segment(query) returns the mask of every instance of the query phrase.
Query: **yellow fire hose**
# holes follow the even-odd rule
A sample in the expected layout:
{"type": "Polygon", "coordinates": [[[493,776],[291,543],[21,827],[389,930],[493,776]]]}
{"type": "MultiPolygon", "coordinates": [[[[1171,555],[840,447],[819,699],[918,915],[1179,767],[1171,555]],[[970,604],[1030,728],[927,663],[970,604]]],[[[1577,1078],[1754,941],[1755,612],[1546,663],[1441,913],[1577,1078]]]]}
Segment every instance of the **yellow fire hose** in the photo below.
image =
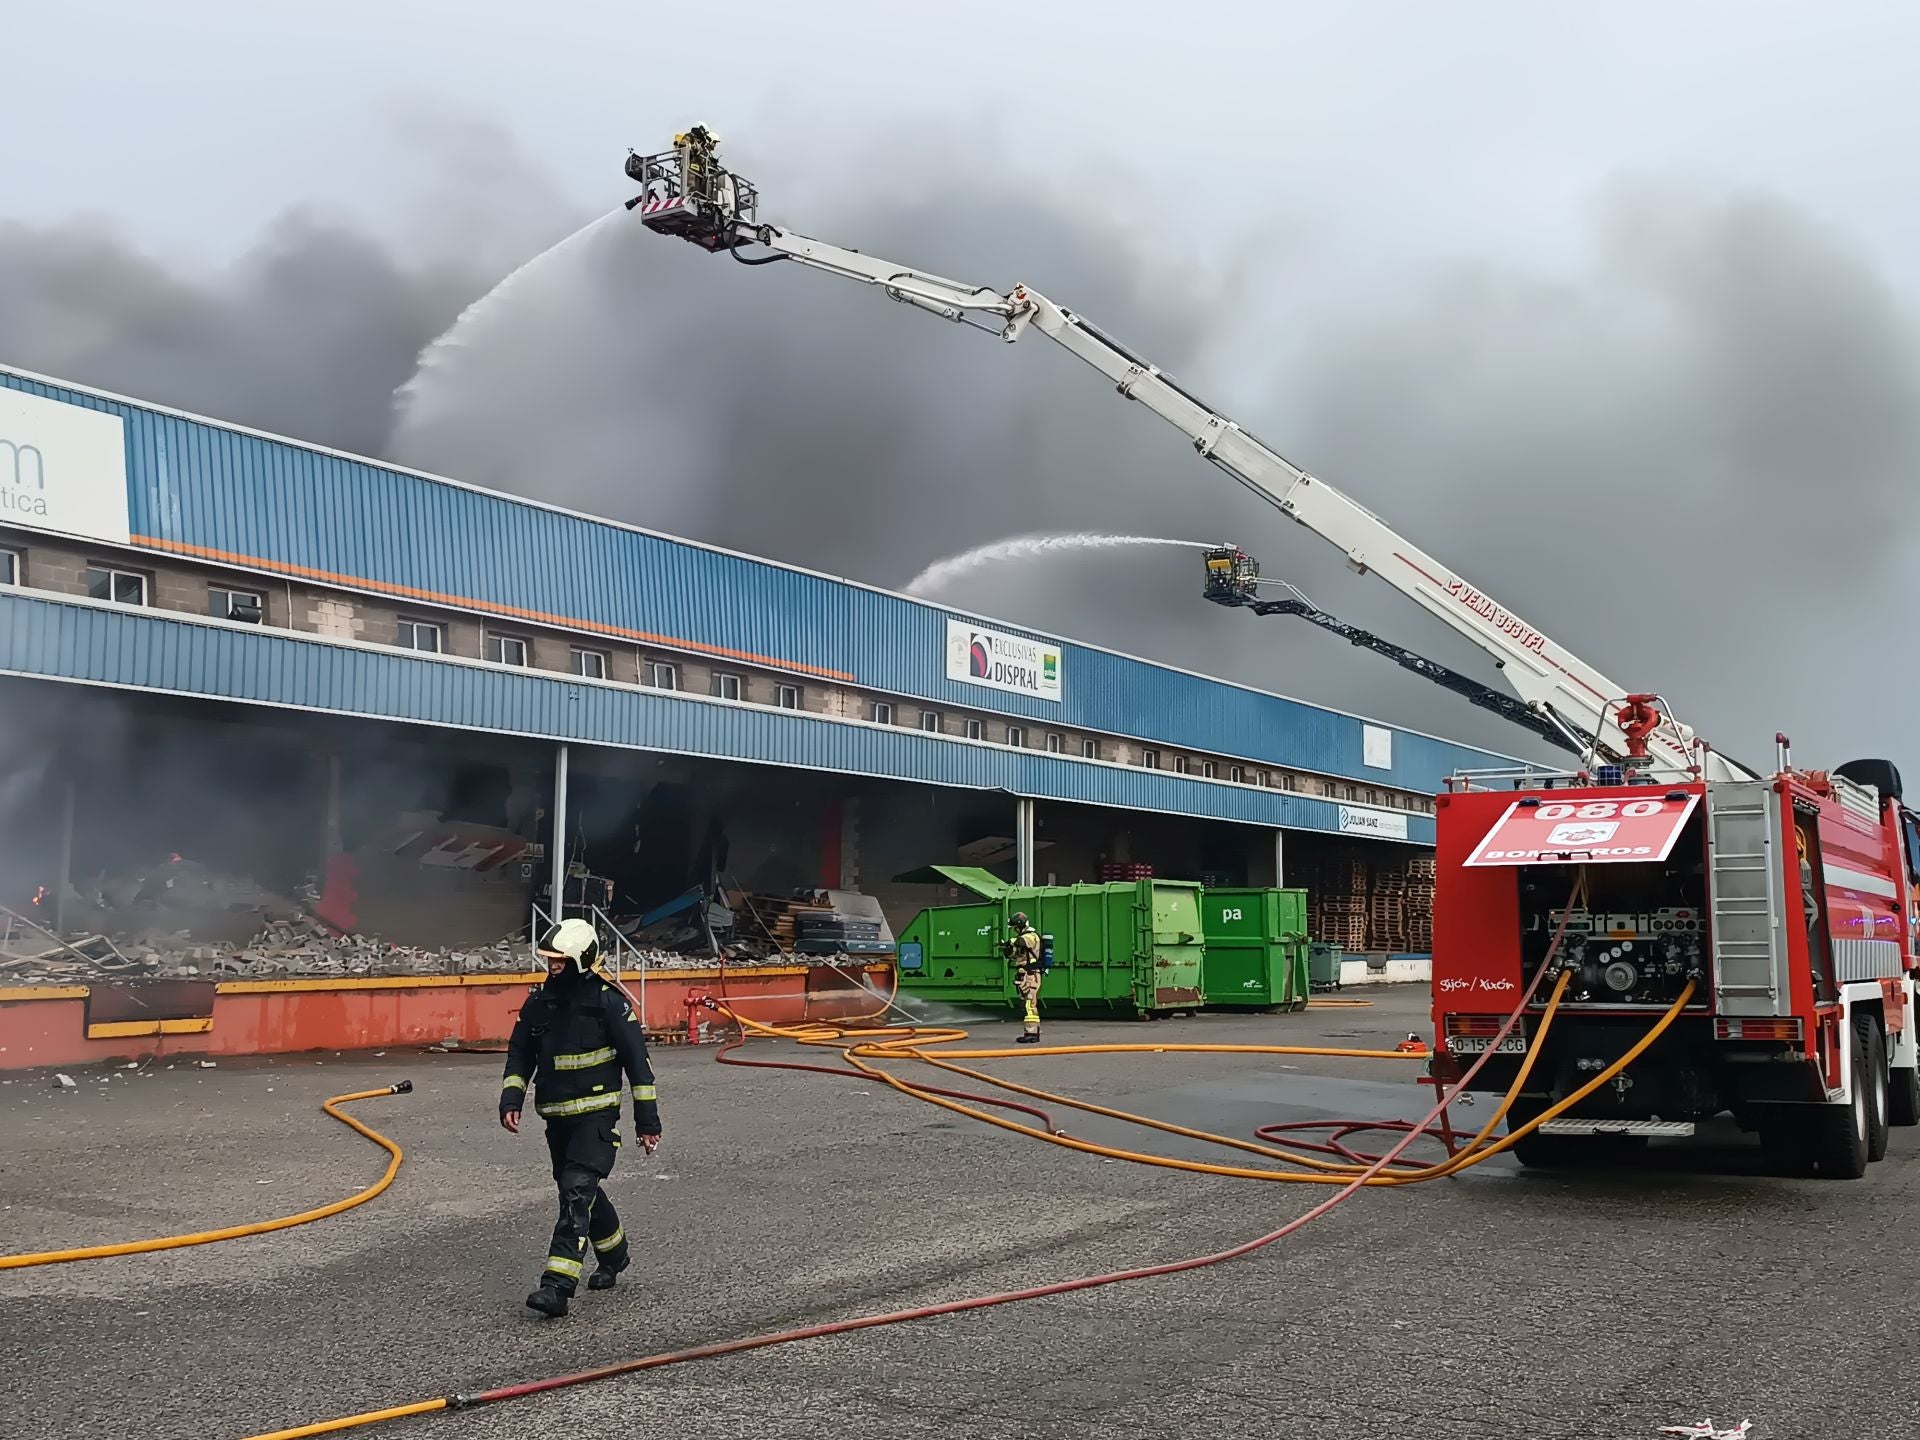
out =
{"type": "Polygon", "coordinates": [[[350,1197],[299,1213],[266,1221],[140,1241],[16,1255],[0,1256],[0,1271],[169,1250],[273,1232],[324,1219],[366,1203],[385,1191],[395,1178],[405,1156],[400,1146],[340,1109],[339,1105],[385,1095],[411,1093],[412,1081],[404,1080],[390,1086],[338,1095],[323,1101],[322,1110],[388,1152],[389,1160],[381,1179],[350,1197]]]}
{"type": "MultiPolygon", "coordinates": [[[[1523,1061],[1497,1110],[1464,1148],[1446,1161],[1414,1171],[1387,1173],[1385,1168],[1421,1131],[1410,1132],[1390,1153],[1367,1166],[1332,1166],[1343,1173],[1296,1174],[1174,1161],[1055,1136],[907,1087],[867,1060],[882,1058],[916,1059],[973,1074],[918,1052],[932,1033],[964,1037],[964,1032],[925,1032],[907,1028],[877,1033],[817,1025],[789,1027],[794,1033],[732,1014],[745,1030],[839,1048],[851,1064],[913,1097],[1042,1140],[1116,1159],[1267,1180],[1302,1180],[1344,1184],[1348,1188],[1270,1234],[1211,1255],[988,1296],[727,1341],[633,1359],[592,1370],[473,1393],[446,1395],[255,1435],[247,1440],[305,1440],[428,1413],[466,1410],[658,1368],[833,1335],[1196,1268],[1245,1254],[1299,1227],[1366,1184],[1409,1184],[1453,1174],[1502,1152],[1612,1080],[1651,1046],[1677,1020],[1695,990],[1693,981],[1640,1040],[1585,1085],[1497,1141],[1487,1142],[1523,1089],[1572,975],[1562,970],[1523,1061]]],[[[1122,1045],[1069,1047],[1039,1053],[1159,1052],[1317,1053],[1302,1047],[1251,1047],[1122,1045]]],[[[1243,1148],[1264,1148],[1049,1095],[1074,1107],[1128,1119],[1192,1137],[1216,1139],[1243,1148]]],[[[951,1058],[1029,1054],[1033,1051],[947,1051],[951,1058]]],[[[1033,1096],[1047,1093],[982,1076],[990,1083],[1033,1096]]],[[[1328,1163],[1300,1155],[1294,1158],[1323,1169],[1328,1163]]],[[[1408,1058],[1401,1052],[1373,1051],[1377,1057],[1408,1058]]],[[[1523,1000],[1508,1024],[1516,1024],[1528,1001],[1523,1000]]]]}
{"type": "MultiPolygon", "coordinates": [[[[1335,1056],[1403,1060],[1424,1058],[1407,1052],[1319,1047],[1139,1044],[950,1050],[931,1055],[926,1048],[968,1038],[964,1030],[909,1027],[875,1030],[820,1024],[789,1026],[767,1024],[718,1007],[745,1030],[806,1045],[836,1048],[853,1068],[911,1097],[1030,1138],[1105,1158],[1197,1173],[1280,1182],[1342,1184],[1364,1168],[1157,1120],[1020,1084],[951,1062],[960,1059],[1013,1058],[1073,1054],[1136,1053],[1220,1053],[1335,1056]],[[873,1061],[914,1060],[1008,1091],[1108,1118],[1279,1160],[1304,1168],[1310,1173],[1185,1160],[1104,1145],[1040,1129],[908,1086],[873,1061]]],[[[1415,1169],[1381,1173],[1366,1180],[1368,1185],[1403,1185],[1455,1174],[1502,1152],[1597,1091],[1653,1044],[1680,1015],[1695,990],[1691,980],[1657,1023],[1624,1056],[1567,1097],[1496,1142],[1487,1143],[1525,1086],[1572,974],[1562,970],[1517,1075],[1497,1108],[1469,1143],[1446,1161],[1415,1169]]]]}

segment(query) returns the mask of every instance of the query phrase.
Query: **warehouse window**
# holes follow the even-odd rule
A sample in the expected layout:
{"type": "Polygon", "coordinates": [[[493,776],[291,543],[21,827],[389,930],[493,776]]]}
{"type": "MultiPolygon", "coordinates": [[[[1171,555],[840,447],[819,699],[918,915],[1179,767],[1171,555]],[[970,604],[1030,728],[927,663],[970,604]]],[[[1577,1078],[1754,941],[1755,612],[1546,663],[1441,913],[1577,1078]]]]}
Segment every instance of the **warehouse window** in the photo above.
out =
{"type": "Polygon", "coordinates": [[[938,712],[923,710],[920,714],[919,727],[922,731],[930,733],[940,733],[942,729],[942,718],[938,712]]]}
{"type": "Polygon", "coordinates": [[[1160,768],[1160,756],[1158,751],[1153,749],[1147,749],[1142,751],[1142,767],[1156,770],[1160,768]]]}
{"type": "MultiPolygon", "coordinates": [[[[1257,772],[1257,783],[1262,787],[1272,787],[1271,772],[1263,769],[1257,772]]],[[[1286,775],[1283,779],[1283,787],[1287,789],[1293,789],[1292,777],[1286,775]]]]}
{"type": "Polygon", "coordinates": [[[743,678],[737,674],[722,672],[714,672],[711,677],[710,690],[714,697],[730,701],[740,701],[743,691],[743,678]]]}
{"type": "Polygon", "coordinates": [[[0,584],[9,585],[18,585],[22,583],[22,564],[18,552],[0,548],[0,584]]]}
{"type": "Polygon", "coordinates": [[[1298,777],[1291,774],[1284,774],[1281,783],[1282,788],[1288,791],[1297,791],[1299,787],[1298,777]]]}
{"type": "Polygon", "coordinates": [[[777,686],[775,703],[778,708],[793,710],[801,709],[801,687],[789,684],[781,684],[777,686]]]}
{"type": "Polygon", "coordinates": [[[1190,772],[1190,763],[1188,757],[1182,755],[1176,757],[1174,763],[1175,772],[1183,775],[1190,772]]]}
{"type": "Polygon", "coordinates": [[[647,667],[647,683],[654,688],[676,691],[680,688],[678,668],[673,662],[650,661],[647,667]]]}
{"type": "Polygon", "coordinates": [[[1216,762],[1210,760],[1203,761],[1202,770],[1203,778],[1211,779],[1216,778],[1217,772],[1216,762]]]}
{"type": "Polygon", "coordinates": [[[214,586],[209,586],[208,614],[215,618],[239,620],[259,624],[264,619],[264,598],[260,593],[214,586]]]}
{"type": "Polygon", "coordinates": [[[1233,764],[1229,769],[1229,781],[1238,784],[1245,783],[1245,770],[1243,766],[1233,764]]]}
{"type": "Polygon", "coordinates": [[[594,650],[575,647],[570,651],[571,672],[584,678],[603,680],[607,677],[607,658],[604,653],[594,650]]]}
{"type": "Polygon", "coordinates": [[[518,637],[490,634],[487,638],[486,658],[495,663],[524,668],[528,663],[528,644],[518,637]]]}
{"type": "Polygon", "coordinates": [[[90,598],[124,605],[143,606],[147,603],[146,577],[138,573],[101,566],[88,568],[85,573],[90,598]]]}
{"type": "Polygon", "coordinates": [[[1344,787],[1344,797],[1349,801],[1356,801],[1358,797],[1356,787],[1349,784],[1344,787]]]}
{"type": "Polygon", "coordinates": [[[892,704],[887,702],[874,702],[871,708],[871,719],[875,724],[890,725],[894,723],[894,708],[892,704]]]}
{"type": "Polygon", "coordinates": [[[1048,733],[1046,740],[1046,748],[1049,753],[1058,754],[1064,753],[1064,736],[1058,733],[1048,733]]]}
{"type": "Polygon", "coordinates": [[[1010,724],[1006,727],[1005,741],[1008,746],[1019,748],[1024,746],[1024,728],[1010,724]]]}
{"type": "Polygon", "coordinates": [[[1099,756],[1098,741],[1091,739],[1087,739],[1082,741],[1082,758],[1098,760],[1099,756]]]}
{"type": "Polygon", "coordinates": [[[965,737],[971,740],[981,740],[983,736],[982,722],[977,719],[967,719],[965,723],[965,737]]]}
{"type": "Polygon", "coordinates": [[[398,627],[398,643],[404,648],[432,653],[441,653],[444,649],[444,637],[442,627],[436,623],[401,620],[398,627]]]}

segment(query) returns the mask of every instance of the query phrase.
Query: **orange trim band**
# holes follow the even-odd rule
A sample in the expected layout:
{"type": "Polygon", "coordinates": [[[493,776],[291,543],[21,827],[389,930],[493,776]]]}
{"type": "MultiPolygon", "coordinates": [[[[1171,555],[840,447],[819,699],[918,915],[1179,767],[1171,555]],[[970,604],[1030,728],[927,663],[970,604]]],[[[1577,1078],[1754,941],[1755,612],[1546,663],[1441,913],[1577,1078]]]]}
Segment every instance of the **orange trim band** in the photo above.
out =
{"type": "Polygon", "coordinates": [[[137,546],[252,567],[298,577],[375,590],[381,593],[459,608],[468,608],[566,629],[580,630],[778,668],[854,684],[856,677],[847,672],[734,649],[461,596],[440,593],[395,583],[348,575],[156,537],[133,535],[129,540],[137,546]]]}
{"type": "Polygon", "coordinates": [[[0,1003],[26,1003],[63,1000],[86,999],[91,994],[88,986],[19,986],[15,987],[0,987],[0,1003]]]}
{"type": "Polygon", "coordinates": [[[161,1035],[196,1034],[212,1033],[213,1025],[212,1017],[89,1023],[84,1032],[89,1040],[133,1038],[161,1035]]]}

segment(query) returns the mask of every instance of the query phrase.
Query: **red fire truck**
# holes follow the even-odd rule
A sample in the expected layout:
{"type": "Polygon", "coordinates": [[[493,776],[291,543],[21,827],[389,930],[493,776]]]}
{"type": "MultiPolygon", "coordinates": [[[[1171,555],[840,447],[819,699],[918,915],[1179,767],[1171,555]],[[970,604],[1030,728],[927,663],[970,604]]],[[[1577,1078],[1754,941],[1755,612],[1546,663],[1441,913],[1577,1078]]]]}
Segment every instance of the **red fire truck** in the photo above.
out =
{"type": "Polygon", "coordinates": [[[1438,801],[1433,971],[1436,1078],[1453,1081],[1529,995],[1527,1010],[1473,1084],[1503,1095],[1531,1058],[1511,1119],[1521,1127],[1555,1111],[1513,1146],[1523,1163],[1556,1164],[1598,1158],[1728,1113],[1797,1170],[1855,1178],[1886,1151],[1888,1126],[1920,1122],[1920,1051],[1912,1022],[1920,887],[1920,835],[1892,763],[1867,759],[1827,772],[1796,769],[1782,738],[1771,773],[1748,768],[1709,746],[1657,696],[1627,692],[1399,534],[1369,510],[1291,462],[1142,357],[1026,285],[1002,291],[955,281],[760,222],[756,188],[718,163],[718,140],[697,126],[656,155],[629,154],[625,169],[642,190],[627,203],[645,226],[754,266],[786,261],[876,286],[897,301],[1017,341],[1031,328],[1057,342],[1187,437],[1198,453],[1297,523],[1339,546],[1356,572],[1374,574],[1494,657],[1510,695],[1329,616],[1293,587],[1262,580],[1254,558],[1230,545],[1208,552],[1206,596],[1220,603],[1303,617],[1518,722],[1570,754],[1566,768],[1455,775],[1438,801]],[[1656,1039],[1602,1087],[1589,1084],[1659,1028],[1656,1039]],[[1544,1040],[1540,1036],[1550,976],[1559,994],[1544,1040]]]}

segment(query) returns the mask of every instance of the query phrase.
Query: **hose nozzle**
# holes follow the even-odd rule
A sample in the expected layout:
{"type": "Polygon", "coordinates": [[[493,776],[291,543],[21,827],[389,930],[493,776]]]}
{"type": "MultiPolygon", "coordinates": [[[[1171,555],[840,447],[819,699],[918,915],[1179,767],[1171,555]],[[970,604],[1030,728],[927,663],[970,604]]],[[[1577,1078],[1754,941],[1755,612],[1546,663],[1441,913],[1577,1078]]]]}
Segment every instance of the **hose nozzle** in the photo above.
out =
{"type": "Polygon", "coordinates": [[[401,1094],[411,1093],[414,1087],[411,1079],[404,1079],[389,1086],[390,1093],[401,1094]]]}

